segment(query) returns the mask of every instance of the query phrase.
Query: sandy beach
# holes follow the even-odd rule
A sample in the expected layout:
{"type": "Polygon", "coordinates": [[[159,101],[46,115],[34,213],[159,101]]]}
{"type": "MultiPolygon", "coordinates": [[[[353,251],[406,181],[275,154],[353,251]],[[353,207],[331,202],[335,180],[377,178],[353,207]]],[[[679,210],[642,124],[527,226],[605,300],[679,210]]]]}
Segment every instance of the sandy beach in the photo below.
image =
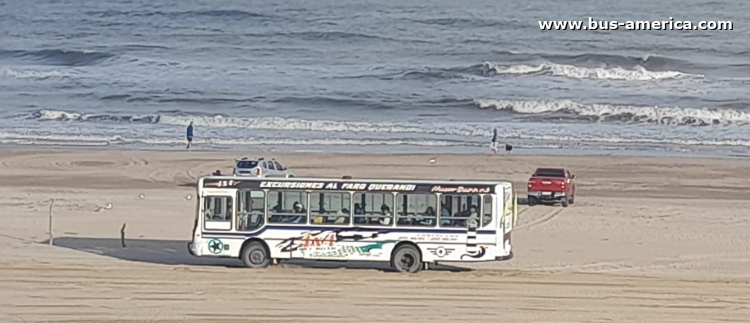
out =
{"type": "Polygon", "coordinates": [[[296,171],[297,176],[336,177],[344,176],[437,179],[485,179],[512,180],[523,197],[526,181],[536,166],[565,166],[578,176],[579,192],[572,207],[520,205],[518,225],[513,237],[515,258],[509,261],[467,265],[455,264],[410,275],[384,271],[382,265],[329,262],[291,262],[261,270],[240,269],[240,261],[197,258],[188,255],[185,243],[190,239],[194,215],[194,185],[198,177],[218,170],[230,174],[234,158],[245,155],[231,152],[139,151],[0,148],[0,322],[431,322],[440,321],[501,322],[747,322],[750,315],[750,165],[746,159],[591,156],[562,156],[272,154],[281,162],[296,171]],[[54,216],[54,246],[47,245],[50,199],[54,216]],[[125,223],[126,247],[120,246],[120,231],[125,223]]]}

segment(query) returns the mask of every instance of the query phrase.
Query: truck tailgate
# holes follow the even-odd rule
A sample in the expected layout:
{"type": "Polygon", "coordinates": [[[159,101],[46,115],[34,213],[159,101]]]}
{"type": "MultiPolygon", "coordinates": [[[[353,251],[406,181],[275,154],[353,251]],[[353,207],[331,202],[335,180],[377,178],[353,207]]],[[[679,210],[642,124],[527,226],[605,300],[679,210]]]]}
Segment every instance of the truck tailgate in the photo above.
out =
{"type": "Polygon", "coordinates": [[[560,192],[565,191],[565,179],[555,178],[542,178],[536,177],[529,180],[528,184],[529,188],[527,189],[530,191],[551,191],[560,192]]]}

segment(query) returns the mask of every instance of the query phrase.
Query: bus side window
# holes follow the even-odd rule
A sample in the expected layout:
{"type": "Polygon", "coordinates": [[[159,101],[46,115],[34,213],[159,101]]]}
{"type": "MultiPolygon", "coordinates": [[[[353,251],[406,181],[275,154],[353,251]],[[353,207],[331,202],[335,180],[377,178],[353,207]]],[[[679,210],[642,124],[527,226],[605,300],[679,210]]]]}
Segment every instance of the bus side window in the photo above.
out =
{"type": "Polygon", "coordinates": [[[310,193],[310,215],[312,224],[331,224],[346,225],[350,222],[351,212],[350,210],[351,194],[346,192],[335,192],[317,193],[310,193]]]}
{"type": "Polygon", "coordinates": [[[361,225],[391,226],[393,222],[394,196],[392,193],[363,193],[359,192],[354,194],[354,225],[361,225]]]}
{"type": "Polygon", "coordinates": [[[303,191],[268,191],[268,202],[266,206],[269,216],[268,223],[274,223],[307,224],[308,209],[307,204],[307,193],[303,191]]]}
{"type": "Polygon", "coordinates": [[[483,214],[482,222],[481,227],[485,227],[486,226],[492,221],[492,217],[493,211],[492,204],[493,196],[491,195],[484,195],[483,198],[482,214],[483,214]]]}
{"type": "Polygon", "coordinates": [[[466,227],[471,219],[479,220],[479,208],[481,200],[479,195],[442,195],[441,198],[440,225],[444,227],[466,227]]]}
{"type": "Polygon", "coordinates": [[[261,191],[254,191],[240,190],[238,192],[238,196],[237,231],[253,231],[259,228],[263,225],[264,221],[265,197],[265,192],[261,191]]]}
{"type": "Polygon", "coordinates": [[[433,194],[399,194],[397,197],[397,226],[434,226],[437,222],[437,216],[435,210],[437,206],[437,197],[433,194]]]}

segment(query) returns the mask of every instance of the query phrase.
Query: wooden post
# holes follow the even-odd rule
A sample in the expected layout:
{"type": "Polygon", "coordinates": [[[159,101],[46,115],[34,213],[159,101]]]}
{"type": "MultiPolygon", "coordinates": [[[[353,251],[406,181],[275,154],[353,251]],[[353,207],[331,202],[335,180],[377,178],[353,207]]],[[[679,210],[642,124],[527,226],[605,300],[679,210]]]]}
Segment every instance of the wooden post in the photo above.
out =
{"type": "Polygon", "coordinates": [[[56,200],[52,199],[50,200],[49,211],[49,229],[48,227],[49,233],[49,246],[53,245],[53,238],[54,240],[53,231],[53,205],[55,201],[56,200]]]}
{"type": "Polygon", "coordinates": [[[125,239],[125,233],[126,223],[123,223],[123,225],[121,229],[121,243],[123,248],[126,248],[125,239]]]}

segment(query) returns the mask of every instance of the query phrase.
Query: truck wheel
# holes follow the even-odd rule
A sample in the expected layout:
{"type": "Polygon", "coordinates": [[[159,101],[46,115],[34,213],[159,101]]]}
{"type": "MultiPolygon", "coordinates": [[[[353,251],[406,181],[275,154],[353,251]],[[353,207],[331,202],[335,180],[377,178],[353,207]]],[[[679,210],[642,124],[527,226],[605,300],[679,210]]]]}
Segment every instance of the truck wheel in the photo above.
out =
{"type": "Polygon", "coordinates": [[[528,196],[527,199],[527,204],[530,206],[535,206],[533,205],[537,204],[536,197],[530,196],[528,196]]]}
{"type": "Polygon", "coordinates": [[[574,197],[574,195],[570,197],[569,203],[570,205],[574,204],[575,195],[574,197]]]}
{"type": "Polygon", "coordinates": [[[261,243],[257,241],[253,241],[245,246],[242,251],[240,257],[246,267],[253,268],[262,268],[266,267],[270,264],[271,260],[269,257],[268,251],[266,249],[261,243]]]}
{"type": "Polygon", "coordinates": [[[568,207],[568,199],[566,196],[562,201],[562,207],[568,207]]]}
{"type": "Polygon", "coordinates": [[[407,244],[399,247],[393,252],[391,262],[391,266],[396,270],[400,272],[404,272],[415,273],[419,271],[422,267],[422,263],[419,251],[412,245],[407,244]]]}

